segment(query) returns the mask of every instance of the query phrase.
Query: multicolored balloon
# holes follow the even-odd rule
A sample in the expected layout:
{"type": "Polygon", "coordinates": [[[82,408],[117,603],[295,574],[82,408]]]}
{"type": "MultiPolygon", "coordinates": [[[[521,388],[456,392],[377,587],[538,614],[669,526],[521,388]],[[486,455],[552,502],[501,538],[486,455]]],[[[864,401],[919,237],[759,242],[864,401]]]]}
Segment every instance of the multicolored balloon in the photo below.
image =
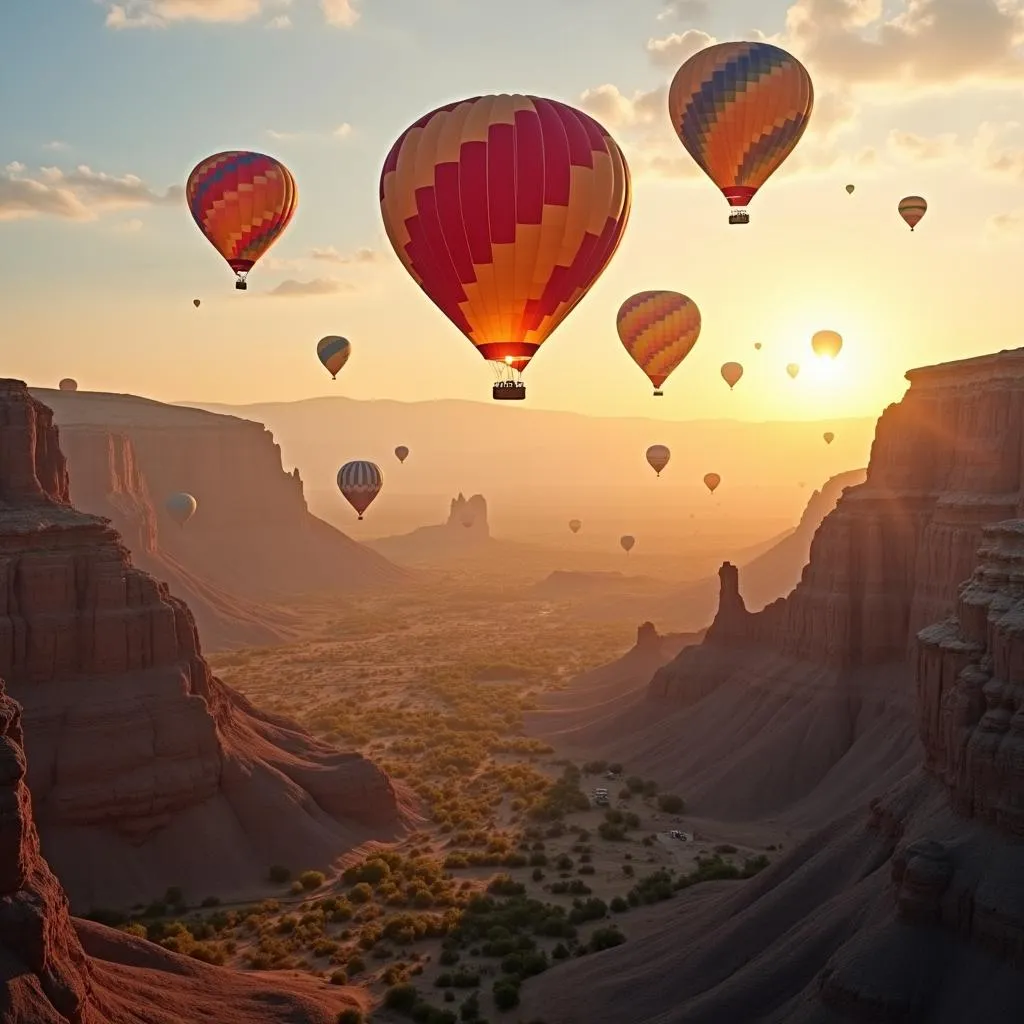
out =
{"type": "Polygon", "coordinates": [[[178,492],[169,496],[165,501],[165,508],[170,516],[179,526],[183,526],[195,513],[197,509],[196,499],[190,494],[186,492],[178,492]]]}
{"type": "Polygon", "coordinates": [[[373,462],[361,460],[345,463],[337,473],[337,485],[341,493],[357,513],[359,521],[363,519],[363,514],[378,495],[383,485],[383,476],[379,467],[373,462]]]}
{"type": "Polygon", "coordinates": [[[331,374],[332,380],[336,379],[336,374],[346,365],[351,353],[351,343],[342,336],[324,336],[317,344],[316,351],[318,359],[331,374]]]}
{"type": "Polygon", "coordinates": [[[815,355],[832,359],[837,357],[842,348],[843,342],[842,338],[837,332],[829,330],[822,330],[817,332],[812,336],[811,343],[815,355]]]}
{"type": "Polygon", "coordinates": [[[635,545],[636,541],[634,537],[630,535],[623,535],[620,539],[620,545],[627,554],[627,556],[635,545]]]}
{"type": "Polygon", "coordinates": [[[236,289],[246,290],[246,275],[280,236],[293,217],[297,204],[297,187],[291,172],[275,158],[255,152],[225,151],[201,160],[189,175],[185,192],[188,207],[199,229],[236,274],[236,289]]]}
{"type": "Polygon", "coordinates": [[[909,196],[902,199],[898,205],[898,212],[913,233],[915,227],[927,212],[928,205],[925,199],[919,196],[909,196]]]}
{"type": "Polygon", "coordinates": [[[720,372],[723,379],[728,385],[731,391],[742,377],[744,372],[742,365],[736,362],[727,362],[721,366],[720,372]]]}
{"type": "Polygon", "coordinates": [[[570,531],[574,534],[578,533],[582,526],[582,522],[578,519],[571,519],[568,524],[570,531]]]}
{"type": "Polygon", "coordinates": [[[450,103],[423,116],[401,134],[386,157],[380,177],[380,203],[385,229],[395,252],[412,278],[485,359],[497,363],[503,373],[519,374],[602,274],[620,243],[631,209],[631,180],[624,155],[610,134],[592,117],[558,101],[523,95],[486,95],[450,103]]]}
{"type": "Polygon", "coordinates": [[[713,494],[721,482],[721,478],[719,474],[711,472],[705,475],[703,481],[708,490],[713,494]]]}
{"type": "Polygon", "coordinates": [[[394,450],[394,454],[400,463],[404,463],[409,454],[409,448],[403,445],[399,445],[394,450]]]}
{"type": "Polygon", "coordinates": [[[791,378],[795,380],[801,370],[799,364],[791,363],[786,366],[786,372],[791,378]]]}
{"type": "Polygon", "coordinates": [[[649,447],[646,453],[646,458],[649,464],[655,471],[657,476],[660,477],[660,473],[668,463],[671,457],[670,449],[664,445],[657,444],[649,447]]]}
{"type": "Polygon", "coordinates": [[[831,444],[835,437],[834,433],[830,431],[823,432],[823,438],[826,444],[829,445],[831,444]]]}
{"type": "Polygon", "coordinates": [[[710,45],[689,58],[678,70],[670,86],[668,100],[670,118],[677,135],[690,156],[723,193],[734,211],[729,218],[730,223],[748,223],[749,217],[745,209],[759,189],[795,149],[808,124],[813,107],[814,93],[810,74],[796,58],[780,48],[765,42],[727,42],[710,45]]]}
{"type": "Polygon", "coordinates": [[[657,290],[637,293],[626,300],[619,309],[616,320],[619,337],[626,350],[652,383],[655,397],[663,394],[661,388],[668,377],[693,349],[701,331],[701,314],[693,300],[678,292],[657,290]]]}
{"type": "Polygon", "coordinates": [[[67,392],[74,392],[78,390],[78,382],[72,378],[64,378],[59,381],[58,386],[59,390],[67,392]]]}

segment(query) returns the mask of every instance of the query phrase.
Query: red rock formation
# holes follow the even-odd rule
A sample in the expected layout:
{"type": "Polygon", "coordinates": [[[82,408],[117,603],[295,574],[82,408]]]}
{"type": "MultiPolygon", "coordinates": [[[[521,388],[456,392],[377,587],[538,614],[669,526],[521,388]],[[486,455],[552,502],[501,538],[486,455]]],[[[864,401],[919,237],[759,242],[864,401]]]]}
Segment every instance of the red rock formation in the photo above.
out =
{"type": "Polygon", "coordinates": [[[312,739],[291,723],[261,713],[212,675],[200,652],[195,624],[187,607],[150,576],[134,568],[119,537],[106,520],[76,511],[68,502],[68,476],[50,411],[30,396],[21,381],[0,381],[0,674],[23,706],[29,775],[44,851],[77,906],[119,906],[152,899],[170,885],[181,885],[194,897],[251,889],[262,882],[270,864],[323,865],[360,840],[388,832],[396,822],[396,795],[387,777],[359,755],[340,753],[312,739]]]}
{"type": "Polygon", "coordinates": [[[472,528],[474,534],[489,536],[489,529],[486,498],[479,494],[474,494],[468,499],[460,492],[457,497],[451,500],[449,516],[446,525],[461,530],[472,528]]]}

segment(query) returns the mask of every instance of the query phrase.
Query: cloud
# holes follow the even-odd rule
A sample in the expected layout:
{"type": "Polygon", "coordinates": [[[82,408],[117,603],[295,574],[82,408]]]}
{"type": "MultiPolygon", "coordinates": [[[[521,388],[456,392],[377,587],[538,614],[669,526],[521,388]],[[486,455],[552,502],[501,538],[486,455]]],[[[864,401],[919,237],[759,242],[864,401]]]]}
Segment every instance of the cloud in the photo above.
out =
{"type": "Polygon", "coordinates": [[[266,294],[273,297],[294,298],[301,298],[321,296],[343,292],[353,292],[357,290],[353,284],[332,279],[321,278],[307,281],[289,279],[282,282],[266,294]]]}
{"type": "Polygon", "coordinates": [[[24,219],[39,216],[50,216],[68,220],[91,221],[110,211],[178,203],[182,202],[183,189],[177,185],[161,193],[153,190],[137,176],[130,174],[119,177],[94,171],[84,164],[69,172],[55,167],[42,167],[34,176],[27,173],[26,165],[13,161],[0,172],[0,220],[24,219]]]}
{"type": "Polygon", "coordinates": [[[120,222],[114,226],[114,230],[119,233],[132,234],[140,232],[144,225],[143,221],[138,218],[130,218],[130,219],[120,222]]]}
{"type": "Polygon", "coordinates": [[[1024,211],[1018,210],[994,215],[986,221],[986,229],[992,234],[1003,237],[1018,236],[1024,231],[1024,211]]]}
{"type": "Polygon", "coordinates": [[[44,144],[42,148],[45,150],[54,152],[61,151],[65,151],[70,148],[68,143],[60,140],[53,140],[44,144]]]}
{"type": "Polygon", "coordinates": [[[284,30],[292,28],[292,21],[288,15],[278,15],[270,19],[266,24],[266,28],[277,30],[284,30]]]}
{"type": "Polygon", "coordinates": [[[342,139],[348,138],[352,133],[353,129],[351,124],[347,122],[343,122],[333,130],[332,135],[337,138],[342,139]]]}
{"type": "Polygon", "coordinates": [[[265,132],[270,138],[276,141],[293,141],[325,139],[329,138],[344,140],[350,137],[354,130],[352,125],[347,122],[346,121],[329,131],[280,131],[269,129],[265,132]]]}
{"type": "Polygon", "coordinates": [[[898,5],[887,5],[881,0],[796,0],[787,11],[784,41],[819,74],[857,84],[899,84],[919,91],[971,80],[990,83],[1020,79],[1024,73],[1024,64],[1018,48],[1024,36],[1024,0],[899,0],[898,5]],[[887,13],[886,7],[898,6],[896,13],[887,13]]]}
{"type": "Polygon", "coordinates": [[[326,21],[329,25],[345,28],[351,28],[357,23],[361,15],[358,9],[359,0],[320,0],[320,5],[326,21]]]}
{"type": "Polygon", "coordinates": [[[96,0],[107,8],[106,26],[115,29],[146,28],[166,28],[170,23],[190,20],[208,22],[244,22],[260,14],[263,5],[261,0],[123,0],[117,4],[106,0],[96,0]]]}
{"type": "Polygon", "coordinates": [[[667,119],[667,85],[647,92],[639,91],[633,93],[632,97],[627,97],[615,85],[607,83],[584,91],[579,101],[584,110],[590,113],[608,129],[631,127],[640,124],[650,124],[660,117],[667,119]]]}
{"type": "Polygon", "coordinates": [[[700,30],[689,29],[681,33],[674,33],[664,38],[658,39],[652,38],[647,41],[646,50],[655,65],[677,67],[698,51],[716,42],[715,38],[700,30]]]}
{"type": "Polygon", "coordinates": [[[706,17],[710,14],[710,3],[706,0],[669,0],[664,10],[657,15],[657,20],[675,19],[684,20],[697,20],[706,17]]]}
{"type": "Polygon", "coordinates": [[[947,133],[931,137],[927,137],[901,130],[895,129],[889,132],[887,139],[888,150],[899,159],[922,162],[930,162],[947,160],[957,155],[959,150],[958,138],[955,133],[947,133]]]}
{"type": "Polygon", "coordinates": [[[351,253],[342,253],[332,246],[318,248],[314,248],[309,257],[314,260],[339,264],[365,264],[378,262],[381,257],[379,252],[368,248],[361,248],[351,253]]]}

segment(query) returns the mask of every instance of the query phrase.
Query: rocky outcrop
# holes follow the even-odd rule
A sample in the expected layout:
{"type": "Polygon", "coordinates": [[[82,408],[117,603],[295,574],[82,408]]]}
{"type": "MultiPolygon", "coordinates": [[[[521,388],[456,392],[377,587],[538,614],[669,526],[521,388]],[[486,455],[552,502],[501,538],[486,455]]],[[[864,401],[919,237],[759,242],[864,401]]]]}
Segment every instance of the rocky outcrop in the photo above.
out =
{"type": "MultiPolygon", "coordinates": [[[[222,616],[246,617],[247,608],[315,592],[350,592],[402,584],[408,572],[309,513],[299,472],[283,470],[280,448],[263,424],[192,408],[166,405],[134,396],[35,389],[34,394],[52,407],[67,453],[71,476],[71,497],[83,510],[111,518],[124,532],[131,551],[140,558],[160,556],[152,571],[186,575],[180,590],[217,604],[201,590],[205,585],[240,602],[243,609],[221,609],[222,616]],[[167,495],[181,491],[191,493],[199,503],[197,513],[183,529],[171,520],[162,506],[167,495]]],[[[266,615],[276,630],[281,623],[266,615]]],[[[177,591],[177,578],[169,579],[177,591]]]]}
{"type": "Polygon", "coordinates": [[[213,676],[200,651],[196,627],[188,608],[152,577],[132,566],[124,545],[107,520],[76,511],[69,503],[68,473],[49,410],[30,396],[21,381],[0,381],[0,675],[23,706],[30,786],[44,851],[76,906],[121,906],[149,900],[173,884],[197,897],[243,891],[262,884],[269,864],[323,865],[361,839],[389,833],[397,821],[396,793],[385,775],[359,755],[341,753],[316,741],[288,721],[263,714],[213,676]]]}
{"type": "Polygon", "coordinates": [[[462,529],[471,528],[475,534],[480,534],[485,537],[490,535],[487,514],[487,505],[486,500],[481,494],[474,494],[467,500],[461,491],[457,497],[451,500],[449,515],[446,526],[462,529]]]}

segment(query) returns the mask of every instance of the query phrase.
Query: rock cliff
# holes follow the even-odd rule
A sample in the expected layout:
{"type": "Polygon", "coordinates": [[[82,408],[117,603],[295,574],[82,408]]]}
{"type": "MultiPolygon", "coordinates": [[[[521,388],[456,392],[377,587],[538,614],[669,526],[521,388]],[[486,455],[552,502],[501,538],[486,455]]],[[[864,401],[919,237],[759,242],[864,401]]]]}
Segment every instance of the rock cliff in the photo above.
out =
{"type": "Polygon", "coordinates": [[[474,534],[478,534],[486,537],[490,536],[487,514],[487,505],[486,500],[481,494],[474,494],[468,499],[460,492],[457,497],[451,500],[449,516],[447,522],[448,527],[463,529],[472,529],[474,534]]]}
{"type": "Polygon", "coordinates": [[[192,897],[243,891],[259,885],[273,862],[297,868],[328,862],[361,839],[389,833],[397,821],[396,795],[387,777],[358,754],[344,754],[318,742],[287,721],[261,713],[213,676],[200,651],[196,627],[188,608],[155,579],[132,566],[127,550],[107,520],[76,511],[69,502],[68,473],[50,410],[31,397],[21,381],[0,380],[0,675],[23,707],[30,786],[45,854],[77,907],[121,906],[148,901],[171,885],[183,886],[192,897]]]}
{"type": "MultiPolygon", "coordinates": [[[[245,620],[252,605],[258,610],[248,618],[261,618],[263,604],[317,591],[354,591],[399,584],[408,578],[407,572],[309,513],[299,472],[283,470],[280,448],[263,424],[191,408],[167,405],[134,396],[35,389],[34,395],[52,407],[67,453],[71,477],[71,497],[83,510],[111,518],[124,531],[132,551],[141,546],[140,558],[161,556],[153,571],[186,576],[181,588],[216,605],[214,598],[227,594],[237,603],[220,614],[245,620]],[[197,499],[198,513],[181,529],[163,511],[165,497],[179,491],[187,491],[197,499]],[[202,585],[212,588],[213,597],[207,597],[202,585]]],[[[281,615],[270,627],[282,629],[281,615]]]]}

